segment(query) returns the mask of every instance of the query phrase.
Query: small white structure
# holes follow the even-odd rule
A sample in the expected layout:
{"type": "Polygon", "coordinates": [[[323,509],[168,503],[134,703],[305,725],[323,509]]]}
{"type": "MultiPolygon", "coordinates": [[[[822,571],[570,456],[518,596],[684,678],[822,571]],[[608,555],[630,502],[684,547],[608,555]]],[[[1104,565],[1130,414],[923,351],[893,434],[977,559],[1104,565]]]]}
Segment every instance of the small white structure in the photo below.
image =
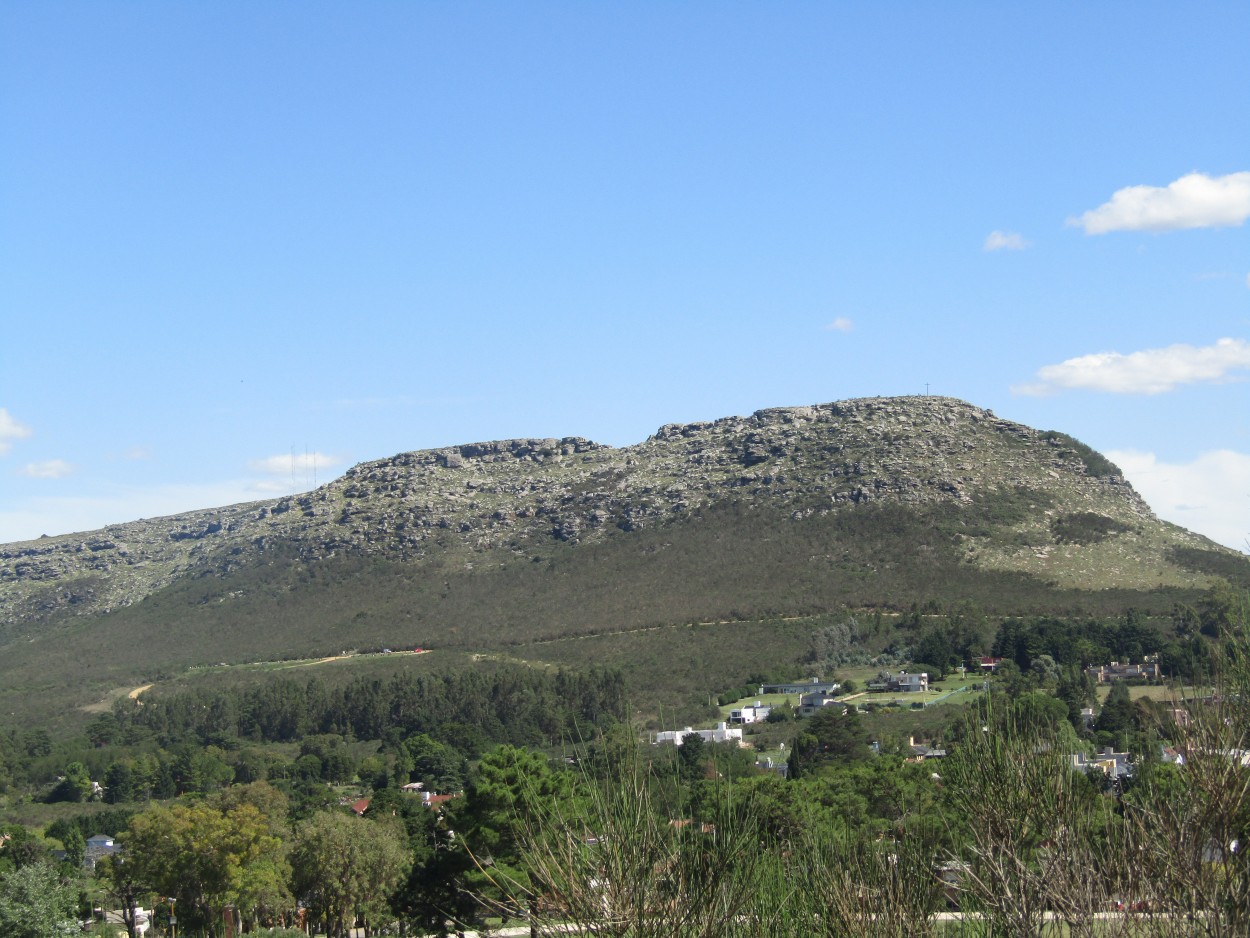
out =
{"type": "Polygon", "coordinates": [[[699,735],[705,742],[714,743],[720,743],[732,740],[740,742],[742,738],[742,730],[738,728],[730,728],[725,722],[721,722],[715,728],[697,730],[691,727],[673,731],[662,731],[652,735],[652,744],[670,743],[677,746],[682,745],[687,735],[699,735]]]}
{"type": "Polygon", "coordinates": [[[729,716],[729,723],[746,725],[761,721],[767,718],[771,711],[772,707],[762,705],[761,701],[757,700],[754,705],[731,709],[729,716]]]}

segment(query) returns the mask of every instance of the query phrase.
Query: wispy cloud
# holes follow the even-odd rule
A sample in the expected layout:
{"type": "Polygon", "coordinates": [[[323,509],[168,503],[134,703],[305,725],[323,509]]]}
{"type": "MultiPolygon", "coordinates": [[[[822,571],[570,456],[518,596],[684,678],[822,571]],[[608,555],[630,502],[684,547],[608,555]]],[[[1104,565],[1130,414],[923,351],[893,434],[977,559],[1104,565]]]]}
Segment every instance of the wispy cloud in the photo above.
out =
{"type": "Polygon", "coordinates": [[[1089,235],[1120,231],[1146,231],[1157,232],[1186,229],[1241,225],[1250,215],[1250,172],[1238,172],[1219,177],[1194,172],[1181,177],[1165,187],[1142,185],[1126,187],[1115,192],[1109,201],[1068,221],[1068,225],[1081,227],[1089,235]]]}
{"type": "Polygon", "coordinates": [[[1004,250],[1022,250],[1032,245],[1020,233],[995,230],[988,235],[983,244],[983,251],[990,252],[1004,250]]]}
{"type": "Polygon", "coordinates": [[[301,474],[307,471],[318,471],[339,465],[341,461],[338,457],[318,452],[304,452],[271,456],[249,462],[248,467],[253,470],[271,475],[282,475],[301,474]]]}
{"type": "Polygon", "coordinates": [[[248,469],[261,473],[266,477],[252,483],[252,488],[259,493],[269,494],[290,493],[294,487],[311,488],[319,482],[325,481],[333,475],[331,471],[342,464],[342,458],[333,455],[317,452],[298,452],[271,456],[249,462],[248,469]]]}
{"type": "Polygon", "coordinates": [[[1161,461],[1152,452],[1131,451],[1108,451],[1105,455],[1121,468],[1125,476],[1161,518],[1202,533],[1218,542],[1235,549],[1246,550],[1250,541],[1250,454],[1221,450],[1204,453],[1189,462],[1169,463],[1161,461]]]}
{"type": "Polygon", "coordinates": [[[823,327],[824,331],[833,331],[845,333],[851,332],[855,327],[851,319],[844,317],[838,317],[823,327]]]}
{"type": "Polygon", "coordinates": [[[74,471],[74,467],[64,460],[58,459],[28,463],[18,470],[19,474],[32,478],[51,479],[58,479],[69,475],[74,471]]]}
{"type": "Polygon", "coordinates": [[[10,451],[14,440],[28,438],[32,433],[31,429],[13,418],[5,408],[0,408],[0,456],[5,455],[10,451]]]}
{"type": "Polygon", "coordinates": [[[1170,391],[1181,385],[1200,383],[1218,383],[1235,379],[1235,372],[1250,369],[1250,343],[1240,339],[1222,338],[1213,345],[1202,347],[1180,344],[1130,353],[1104,352],[1082,356],[1039,369],[1036,382],[1012,387],[1012,393],[1041,396],[1069,389],[1080,389],[1121,394],[1156,394],[1170,391]]]}

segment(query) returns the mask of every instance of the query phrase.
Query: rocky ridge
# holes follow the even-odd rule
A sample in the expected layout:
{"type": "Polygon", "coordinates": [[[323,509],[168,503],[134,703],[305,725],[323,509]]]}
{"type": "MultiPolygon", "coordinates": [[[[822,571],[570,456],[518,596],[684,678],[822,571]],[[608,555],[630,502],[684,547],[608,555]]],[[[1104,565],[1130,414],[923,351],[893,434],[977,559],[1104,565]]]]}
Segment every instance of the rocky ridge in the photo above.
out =
{"type": "Polygon", "coordinates": [[[1064,434],[1037,431],[957,399],[921,396],[859,399],[811,406],[766,409],[744,417],[663,427],[641,444],[617,449],[580,438],[507,440],[412,452],[359,465],[310,493],[110,526],[98,531],[0,546],[0,624],[68,612],[95,612],[136,602],[183,576],[230,569],[282,544],[311,561],[348,550],[416,561],[451,544],[468,553],[502,549],[522,555],[602,539],[692,516],[725,499],[745,500],[799,518],[875,502],[964,504],[990,491],[1021,490],[1047,493],[1034,517],[1023,523],[1016,546],[968,541],[969,559],[988,565],[1058,575],[1081,587],[1079,568],[1048,531],[1056,515],[1080,513],[1107,519],[1117,533],[1138,540],[1131,553],[1148,556],[1150,577],[1164,578],[1163,542],[1215,548],[1203,538],[1162,523],[1112,465],[1064,434]]]}

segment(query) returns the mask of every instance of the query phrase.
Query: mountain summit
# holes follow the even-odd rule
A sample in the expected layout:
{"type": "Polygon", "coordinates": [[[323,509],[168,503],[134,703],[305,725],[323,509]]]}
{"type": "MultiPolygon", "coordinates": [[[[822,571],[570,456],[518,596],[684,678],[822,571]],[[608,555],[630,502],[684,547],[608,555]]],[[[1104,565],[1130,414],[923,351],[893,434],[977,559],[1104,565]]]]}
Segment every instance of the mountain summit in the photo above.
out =
{"type": "MultiPolygon", "coordinates": [[[[942,594],[976,574],[1020,576],[1059,590],[1147,590],[1204,585],[1210,572],[1236,554],[1157,518],[1110,461],[1064,433],[1034,430],[954,398],[915,395],[761,410],[749,416],[663,427],[641,444],[616,449],[580,438],[507,440],[412,452],[357,465],[341,477],[306,494],[115,525],[97,531],[0,546],[0,640],[43,621],[121,610],[192,579],[219,583],[220,603],[237,597],[236,581],[255,585],[266,568],[371,561],[391,563],[414,583],[408,617],[429,620],[432,583],[471,576],[492,595],[491,608],[530,608],[543,587],[537,569],[557,566],[586,581],[568,595],[602,591],[590,560],[626,594],[653,595],[664,570],[616,556],[653,553],[680,542],[685,576],[716,568],[718,555],[733,575],[713,607],[698,611],[679,601],[674,614],[720,614],[845,601],[883,603],[923,600],[926,589],[942,594]],[[932,568],[918,581],[917,567],[932,568]]],[[[704,594],[705,587],[689,581],[689,592],[704,594]]]]}

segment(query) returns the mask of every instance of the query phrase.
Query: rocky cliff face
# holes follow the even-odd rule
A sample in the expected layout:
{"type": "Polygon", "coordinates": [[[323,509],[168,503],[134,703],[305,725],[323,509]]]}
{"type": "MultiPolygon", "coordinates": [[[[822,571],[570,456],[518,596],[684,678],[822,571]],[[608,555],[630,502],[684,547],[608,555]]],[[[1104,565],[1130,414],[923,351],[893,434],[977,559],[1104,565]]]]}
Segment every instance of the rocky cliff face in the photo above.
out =
{"type": "Polygon", "coordinates": [[[356,466],[340,478],[307,494],[112,526],[99,531],[0,546],[0,623],[13,623],[68,612],[94,612],[134,603],[182,576],[226,571],[282,545],[312,560],[342,552],[370,552],[417,562],[435,549],[474,552],[503,548],[521,555],[589,542],[693,516],[722,499],[745,500],[797,519],[874,502],[964,504],[989,493],[1017,490],[1041,493],[1037,515],[1021,523],[1014,541],[968,538],[969,560],[984,565],[1038,572],[1079,587],[1094,550],[1112,543],[1130,580],[1139,573],[1153,585],[1170,579],[1163,553],[1170,543],[1214,547],[1206,540],[1160,523],[1113,466],[1070,438],[1012,423],[960,400],[929,396],[862,399],[805,407],[779,408],[703,423],[665,426],[639,445],[615,449],[578,438],[502,441],[407,453],[356,466]],[[1075,515],[1103,519],[1101,546],[1067,543],[1054,533],[1056,519],[1075,515]]]}

